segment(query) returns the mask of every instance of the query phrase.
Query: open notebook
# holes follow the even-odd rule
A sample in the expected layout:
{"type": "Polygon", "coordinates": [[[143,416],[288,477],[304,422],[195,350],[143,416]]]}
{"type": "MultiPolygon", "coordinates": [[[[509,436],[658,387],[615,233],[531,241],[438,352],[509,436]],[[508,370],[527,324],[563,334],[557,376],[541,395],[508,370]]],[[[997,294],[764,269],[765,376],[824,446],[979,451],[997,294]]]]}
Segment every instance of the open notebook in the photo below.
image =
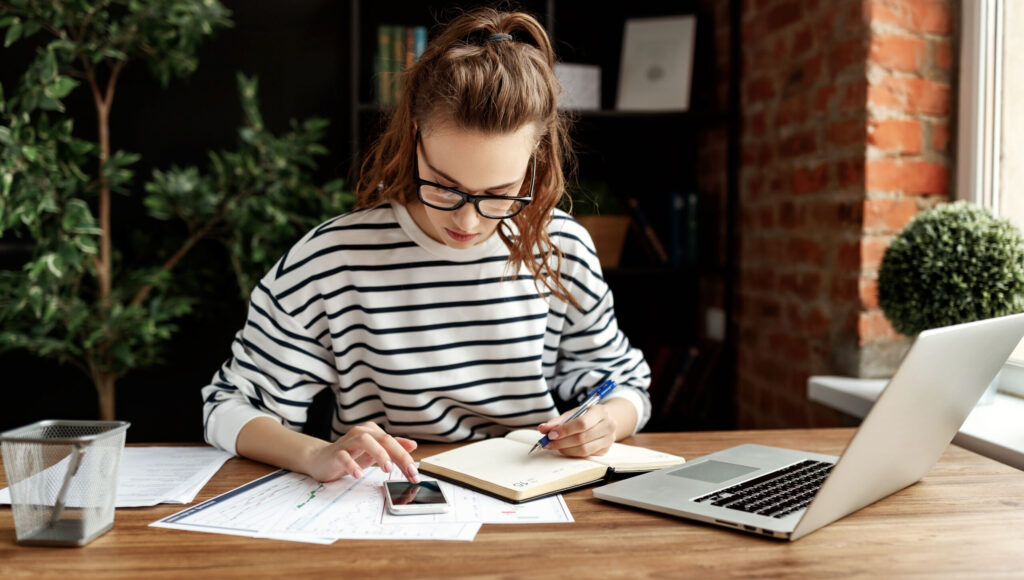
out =
{"type": "Polygon", "coordinates": [[[540,449],[529,455],[530,448],[541,438],[537,430],[516,430],[501,438],[488,439],[468,444],[421,460],[420,470],[440,478],[464,485],[514,503],[537,499],[578,487],[600,482],[611,473],[631,473],[651,471],[684,463],[683,457],[644,448],[617,443],[604,455],[585,458],[569,458],[555,451],[540,449]]]}

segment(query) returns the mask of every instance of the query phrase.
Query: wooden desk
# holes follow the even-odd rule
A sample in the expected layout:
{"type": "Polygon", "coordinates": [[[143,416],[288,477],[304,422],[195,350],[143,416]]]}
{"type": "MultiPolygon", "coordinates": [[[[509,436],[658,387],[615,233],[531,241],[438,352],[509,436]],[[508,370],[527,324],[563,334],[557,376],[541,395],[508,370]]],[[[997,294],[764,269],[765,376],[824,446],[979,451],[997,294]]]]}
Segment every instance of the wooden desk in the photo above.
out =
{"type": "MultiPolygon", "coordinates": [[[[114,529],[82,549],[17,546],[10,507],[0,509],[0,578],[35,577],[161,578],[272,577],[291,579],[319,578],[546,577],[571,575],[578,578],[635,577],[717,577],[740,576],[783,577],[971,577],[1024,575],[1024,473],[963,449],[951,446],[931,473],[919,483],[791,544],[601,502],[587,488],[565,495],[576,523],[540,525],[484,525],[473,542],[339,541],[329,546],[152,528],[147,524],[184,509],[180,506],[117,510],[114,529]]],[[[839,455],[853,433],[852,429],[640,434],[628,442],[693,458],[743,442],[756,442],[839,455]]],[[[231,459],[196,498],[203,501],[273,471],[268,466],[241,459],[231,459]]],[[[448,446],[425,445],[416,454],[424,457],[448,446]]]]}

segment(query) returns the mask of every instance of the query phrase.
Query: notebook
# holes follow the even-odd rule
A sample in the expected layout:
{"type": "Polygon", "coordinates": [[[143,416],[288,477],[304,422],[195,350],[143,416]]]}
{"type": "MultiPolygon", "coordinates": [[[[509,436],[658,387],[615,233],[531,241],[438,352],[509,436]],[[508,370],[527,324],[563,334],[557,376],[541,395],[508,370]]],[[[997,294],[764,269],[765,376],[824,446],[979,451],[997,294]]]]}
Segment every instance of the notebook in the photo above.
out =
{"type": "Polygon", "coordinates": [[[420,471],[516,503],[542,498],[576,488],[601,482],[611,473],[632,473],[649,471],[683,463],[685,458],[645,448],[615,443],[605,455],[586,458],[572,458],[555,451],[540,448],[530,455],[529,451],[542,435],[537,430],[515,430],[503,437],[487,439],[462,446],[421,460],[419,467],[420,471]]]}
{"type": "Polygon", "coordinates": [[[770,537],[795,540],[918,481],[931,469],[1024,334],[1024,313],[920,332],[894,374],[840,457],[752,444],[736,446],[690,461],[683,467],[663,469],[593,489],[597,498],[770,537]],[[803,488],[785,496],[775,488],[780,479],[785,486],[803,488]],[[777,470],[791,470],[780,478],[773,475],[777,470]]]}

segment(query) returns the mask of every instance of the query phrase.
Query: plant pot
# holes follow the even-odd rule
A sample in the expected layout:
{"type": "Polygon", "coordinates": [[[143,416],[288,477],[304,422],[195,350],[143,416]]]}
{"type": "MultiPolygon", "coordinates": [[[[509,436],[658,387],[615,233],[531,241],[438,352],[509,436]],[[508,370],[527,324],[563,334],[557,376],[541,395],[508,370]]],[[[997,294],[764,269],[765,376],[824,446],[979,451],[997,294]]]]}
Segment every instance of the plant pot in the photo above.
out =
{"type": "Polygon", "coordinates": [[[611,268],[618,267],[621,259],[623,247],[630,223],[630,217],[622,215],[588,215],[575,217],[588,231],[593,239],[600,263],[603,268],[611,268]]]}

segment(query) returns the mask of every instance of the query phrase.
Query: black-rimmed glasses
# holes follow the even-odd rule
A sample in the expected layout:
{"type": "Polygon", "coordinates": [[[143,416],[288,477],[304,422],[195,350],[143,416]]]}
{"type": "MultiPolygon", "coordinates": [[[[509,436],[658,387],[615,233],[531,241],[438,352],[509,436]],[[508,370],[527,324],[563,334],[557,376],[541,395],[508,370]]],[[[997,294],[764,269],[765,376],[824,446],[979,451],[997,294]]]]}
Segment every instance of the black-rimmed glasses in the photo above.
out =
{"type": "Polygon", "coordinates": [[[473,195],[429,181],[420,179],[418,169],[418,155],[419,143],[417,138],[417,144],[414,162],[414,182],[417,188],[417,194],[420,201],[430,207],[444,211],[453,211],[459,209],[468,202],[472,203],[481,216],[491,219],[503,219],[510,218],[518,214],[532,199],[536,173],[536,153],[532,157],[531,183],[529,195],[525,197],[519,197],[488,195],[473,195]]]}

